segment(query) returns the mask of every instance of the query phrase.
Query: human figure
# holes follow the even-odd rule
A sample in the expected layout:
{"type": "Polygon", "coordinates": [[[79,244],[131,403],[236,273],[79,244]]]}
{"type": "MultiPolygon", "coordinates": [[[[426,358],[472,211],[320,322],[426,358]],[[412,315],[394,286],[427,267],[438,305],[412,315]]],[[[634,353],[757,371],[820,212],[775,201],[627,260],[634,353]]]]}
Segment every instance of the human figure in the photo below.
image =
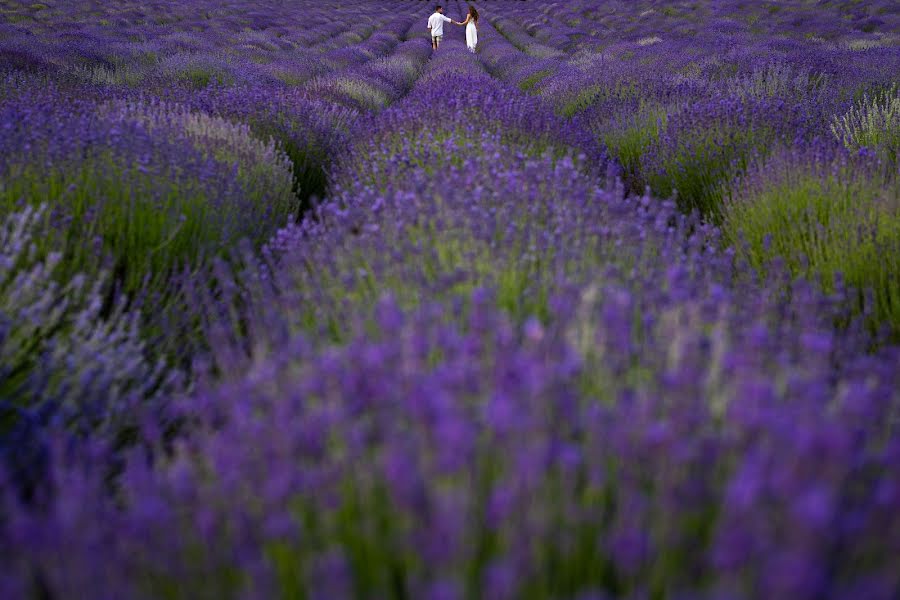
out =
{"type": "Polygon", "coordinates": [[[472,6],[470,5],[465,21],[461,22],[454,22],[454,24],[466,26],[466,42],[468,48],[473,54],[476,50],[478,38],[477,37],[477,25],[479,17],[477,10],[472,6]]]}
{"type": "Polygon", "coordinates": [[[431,31],[432,45],[433,50],[437,51],[443,38],[443,26],[445,22],[453,22],[451,19],[443,15],[443,7],[439,4],[436,8],[434,13],[428,18],[428,29],[431,31]]]}

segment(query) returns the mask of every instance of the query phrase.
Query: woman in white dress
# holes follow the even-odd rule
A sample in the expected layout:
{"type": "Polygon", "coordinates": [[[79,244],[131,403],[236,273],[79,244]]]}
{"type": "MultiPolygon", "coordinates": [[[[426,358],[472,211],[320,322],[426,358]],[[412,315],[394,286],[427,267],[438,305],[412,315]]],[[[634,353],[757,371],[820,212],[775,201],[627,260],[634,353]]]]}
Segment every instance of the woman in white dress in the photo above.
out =
{"type": "Polygon", "coordinates": [[[477,10],[472,5],[470,7],[465,21],[456,23],[456,24],[466,26],[466,40],[468,49],[474,53],[477,46],[477,25],[479,17],[477,10]]]}

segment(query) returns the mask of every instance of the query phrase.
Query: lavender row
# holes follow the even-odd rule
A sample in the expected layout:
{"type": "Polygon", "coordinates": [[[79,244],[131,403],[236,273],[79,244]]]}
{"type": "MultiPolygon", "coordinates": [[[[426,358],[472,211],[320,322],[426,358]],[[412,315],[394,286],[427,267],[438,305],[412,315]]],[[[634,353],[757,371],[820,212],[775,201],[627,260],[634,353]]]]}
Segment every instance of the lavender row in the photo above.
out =
{"type": "MultiPolygon", "coordinates": [[[[213,257],[230,255],[243,240],[258,249],[278,228],[299,217],[309,196],[324,192],[328,163],[344,144],[358,115],[378,107],[358,103],[353,91],[361,87],[377,92],[386,104],[399,99],[413,83],[429,52],[423,39],[400,43],[411,23],[409,18],[400,18],[387,31],[374,32],[364,65],[346,68],[307,87],[212,85],[198,92],[176,86],[159,95],[150,85],[131,91],[114,84],[90,84],[63,76],[14,72],[4,78],[0,99],[2,130],[0,169],[0,203],[4,216],[43,205],[39,227],[26,239],[35,260],[53,260],[53,267],[36,272],[37,284],[54,290],[77,279],[99,299],[92,309],[101,321],[112,319],[119,303],[129,308],[128,323],[136,322],[143,342],[137,352],[122,352],[154,364],[161,359],[186,371],[206,342],[197,330],[196,313],[186,295],[194,281],[212,280],[208,268],[213,257]]],[[[79,411],[94,415],[85,422],[101,423],[118,410],[115,378],[97,375],[97,391],[78,399],[77,387],[65,392],[69,408],[53,400],[53,382],[27,382],[35,389],[47,388],[46,399],[38,392],[20,393],[23,367],[12,367],[10,387],[16,409],[3,418],[14,430],[33,420],[32,412],[46,415],[35,421],[35,432],[51,421],[77,422],[79,411]],[[95,401],[91,395],[110,393],[110,403],[95,401]]],[[[23,365],[38,361],[46,344],[63,348],[79,343],[80,330],[54,325],[54,316],[35,318],[34,342],[28,345],[17,335],[23,365]]],[[[143,389],[127,371],[121,375],[132,386],[143,389]]],[[[113,345],[113,338],[100,338],[97,344],[113,345]]],[[[71,367],[76,374],[82,369],[79,358],[71,367]]],[[[113,427],[110,434],[96,433],[105,439],[118,434],[113,427]]],[[[148,378],[146,391],[156,393],[148,378]]]]}
{"type": "Polygon", "coordinates": [[[201,88],[209,84],[297,85],[320,73],[360,63],[386,51],[385,45],[391,43],[391,29],[410,21],[411,15],[396,19],[367,10],[365,3],[351,3],[344,7],[286,5],[249,7],[240,3],[186,5],[170,1],[150,11],[139,3],[120,3],[99,20],[91,2],[72,2],[51,7],[12,3],[0,52],[0,70],[24,70],[45,75],[74,77],[93,84],[162,89],[167,85],[201,88]]]}
{"type": "Polygon", "coordinates": [[[804,315],[823,313],[815,295],[798,287],[794,300],[744,301],[728,292],[709,302],[707,290],[686,278],[654,296],[659,274],[642,273],[650,282],[614,278],[615,270],[598,286],[555,300],[572,318],[546,328],[533,320],[518,328],[494,309],[490,292],[475,290],[466,309],[432,303],[408,313],[385,297],[376,306],[377,318],[339,348],[318,353],[300,336],[286,336],[270,355],[230,385],[192,397],[187,406],[200,428],[165,462],[138,453],[128,458],[115,501],[104,492],[101,448],[85,449],[86,458],[54,445],[53,485],[62,498],[38,514],[9,506],[5,534],[17,551],[7,558],[6,594],[19,595],[36,575],[48,589],[99,597],[220,596],[270,597],[375,595],[450,598],[480,592],[489,597],[641,597],[645,594],[752,597],[891,598],[896,587],[898,541],[893,514],[897,499],[896,374],[887,361],[853,358],[839,376],[834,373],[830,327],[804,315]],[[652,299],[657,321],[641,323],[638,303],[652,299]]]}
{"type": "Polygon", "coordinates": [[[899,329],[895,312],[897,267],[889,261],[870,268],[870,261],[834,261],[832,255],[862,256],[870,251],[869,232],[885,249],[897,243],[895,219],[900,202],[896,188],[900,124],[895,108],[900,100],[894,81],[900,65],[897,12],[878,2],[863,2],[850,12],[842,4],[816,8],[815,13],[798,2],[770,8],[765,15],[752,10],[735,20],[735,8],[727,3],[660,7],[642,3],[623,5],[608,3],[592,8],[573,2],[548,15],[507,2],[482,27],[484,42],[482,56],[492,73],[507,83],[540,95],[573,123],[590,129],[619,165],[627,190],[640,195],[648,187],[656,197],[675,198],[683,211],[698,211],[716,222],[725,222],[730,244],[742,245],[747,237],[755,238],[750,262],[763,270],[773,256],[782,255],[798,274],[821,279],[828,288],[840,274],[863,290],[854,304],[860,312],[872,315],[872,326],[899,329]],[[817,157],[823,151],[829,154],[858,154],[864,164],[854,178],[871,191],[860,212],[878,212],[880,223],[865,225],[866,234],[839,238],[828,234],[820,250],[806,240],[822,238],[817,231],[835,229],[823,209],[843,202],[840,193],[823,178],[811,184],[825,197],[817,201],[820,211],[797,227],[781,231],[778,254],[762,250],[758,240],[765,234],[749,216],[755,206],[771,215],[769,223],[794,220],[796,212],[785,203],[769,202],[763,190],[782,185],[776,181],[750,189],[742,181],[752,173],[780,172],[793,164],[795,188],[781,191],[793,197],[804,194],[809,171],[823,173],[817,157]],[[543,43],[535,37],[539,31],[566,55],[535,57],[543,43]],[[780,157],[804,154],[805,159],[784,164],[780,157]],[[567,41],[546,32],[569,32],[567,41]],[[748,210],[723,208],[727,199],[729,206],[748,205],[748,210]],[[834,28],[842,20],[854,23],[848,28],[834,28]],[[572,34],[573,28],[589,36],[572,34]]]}

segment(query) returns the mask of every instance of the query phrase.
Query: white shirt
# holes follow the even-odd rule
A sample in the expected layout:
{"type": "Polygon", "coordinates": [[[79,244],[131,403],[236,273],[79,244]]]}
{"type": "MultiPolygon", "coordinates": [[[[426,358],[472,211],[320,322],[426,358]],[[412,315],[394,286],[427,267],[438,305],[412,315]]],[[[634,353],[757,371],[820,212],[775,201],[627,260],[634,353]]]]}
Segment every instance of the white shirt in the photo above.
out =
{"type": "Polygon", "coordinates": [[[429,17],[428,23],[431,28],[431,35],[434,37],[443,36],[443,26],[444,22],[451,22],[453,20],[441,14],[436,12],[429,17]]]}

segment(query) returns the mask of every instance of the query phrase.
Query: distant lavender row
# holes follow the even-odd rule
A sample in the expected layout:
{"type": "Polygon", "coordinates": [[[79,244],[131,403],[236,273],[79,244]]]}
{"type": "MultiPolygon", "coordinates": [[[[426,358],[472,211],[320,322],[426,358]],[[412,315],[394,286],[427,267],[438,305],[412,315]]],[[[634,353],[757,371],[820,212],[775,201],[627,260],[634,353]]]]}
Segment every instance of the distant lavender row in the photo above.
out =
{"type": "Polygon", "coordinates": [[[55,75],[73,75],[96,84],[153,87],[172,85],[204,86],[207,82],[296,85],[319,73],[364,62],[382,53],[397,28],[401,36],[411,22],[411,10],[402,11],[402,18],[371,10],[367,2],[347,2],[340,6],[303,3],[245,5],[241,2],[193,3],[166,2],[152,9],[141,2],[120,2],[99,12],[93,2],[77,1],[39,4],[14,2],[5,9],[0,49],[0,71],[21,70],[55,75]]]}

